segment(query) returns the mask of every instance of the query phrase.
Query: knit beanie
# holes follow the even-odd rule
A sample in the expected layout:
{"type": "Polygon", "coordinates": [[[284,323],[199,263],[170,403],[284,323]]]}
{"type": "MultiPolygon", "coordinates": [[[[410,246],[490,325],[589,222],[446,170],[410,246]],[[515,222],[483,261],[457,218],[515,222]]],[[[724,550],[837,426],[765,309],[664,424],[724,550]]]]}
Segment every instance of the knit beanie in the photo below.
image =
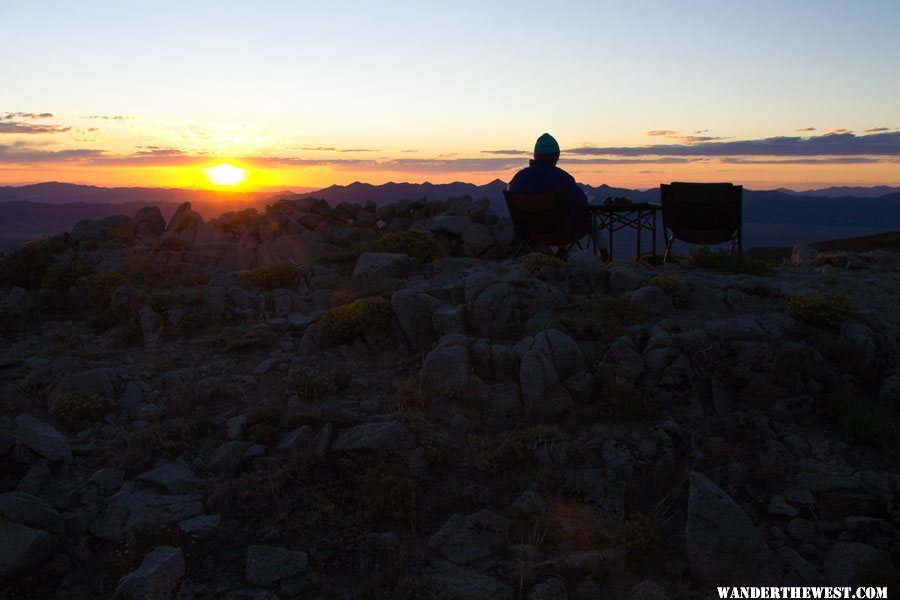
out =
{"type": "Polygon", "coordinates": [[[537,139],[534,149],[534,155],[547,154],[556,154],[560,153],[560,148],[558,142],[549,133],[545,133],[537,139]]]}

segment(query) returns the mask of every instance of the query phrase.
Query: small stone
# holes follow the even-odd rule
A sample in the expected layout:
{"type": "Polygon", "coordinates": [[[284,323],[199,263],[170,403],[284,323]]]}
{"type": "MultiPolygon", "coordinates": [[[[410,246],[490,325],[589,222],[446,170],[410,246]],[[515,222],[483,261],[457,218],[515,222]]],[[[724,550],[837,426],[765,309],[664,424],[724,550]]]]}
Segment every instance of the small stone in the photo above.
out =
{"type": "Polygon", "coordinates": [[[176,463],[169,463],[147,472],[141,474],[137,477],[142,481],[151,483],[163,490],[175,494],[182,494],[192,491],[198,487],[202,482],[195,474],[188,469],[176,463]]]}
{"type": "Polygon", "coordinates": [[[798,541],[807,542],[811,541],[815,535],[815,525],[811,522],[805,519],[799,518],[794,518],[788,523],[787,530],[790,537],[798,541]]]}
{"type": "Polygon", "coordinates": [[[782,495],[773,495],[768,506],[768,513],[773,516],[796,517],[798,513],[797,509],[790,505],[782,495]]]}

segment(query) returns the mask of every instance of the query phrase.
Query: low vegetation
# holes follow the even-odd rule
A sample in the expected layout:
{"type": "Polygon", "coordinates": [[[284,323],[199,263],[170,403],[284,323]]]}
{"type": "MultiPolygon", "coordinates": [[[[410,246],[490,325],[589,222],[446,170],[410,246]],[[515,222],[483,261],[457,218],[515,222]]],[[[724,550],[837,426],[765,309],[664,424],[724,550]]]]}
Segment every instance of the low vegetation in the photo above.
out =
{"type": "Polygon", "coordinates": [[[444,257],[444,252],[431,235],[419,230],[408,229],[385,234],[372,245],[372,252],[402,253],[426,262],[444,257]]]}
{"type": "Polygon", "coordinates": [[[115,409],[117,405],[114,400],[99,394],[87,394],[61,393],[53,402],[50,408],[50,414],[58,418],[69,420],[97,420],[115,409]]]}
{"type": "Polygon", "coordinates": [[[355,338],[364,334],[379,335],[387,331],[393,315],[393,311],[390,301],[380,295],[357,300],[348,304],[332,308],[325,313],[319,321],[320,334],[323,342],[335,344],[351,341],[355,338]]]}
{"type": "Polygon", "coordinates": [[[817,291],[805,295],[792,297],[787,300],[786,305],[788,314],[799,321],[813,325],[821,326],[834,327],[854,315],[856,311],[856,307],[844,292],[836,291],[817,291]]]}
{"type": "Polygon", "coordinates": [[[535,274],[545,267],[557,268],[561,267],[565,264],[564,261],[552,255],[540,252],[533,252],[523,257],[522,262],[525,267],[530,273],[535,274]]]}
{"type": "Polygon", "coordinates": [[[687,263],[687,267],[712,269],[725,274],[744,274],[760,276],[774,276],[774,268],[765,262],[751,258],[745,254],[721,252],[714,252],[707,247],[703,247],[691,253],[691,257],[687,263]]]}
{"type": "Polygon", "coordinates": [[[680,309],[687,308],[690,302],[691,292],[691,288],[677,277],[673,276],[661,275],[654,277],[647,281],[647,285],[658,287],[668,295],[674,307],[680,309]]]}
{"type": "Polygon", "coordinates": [[[274,265],[254,268],[241,274],[240,279],[241,284],[248,287],[253,287],[265,290],[282,289],[288,289],[296,286],[299,271],[296,265],[291,262],[287,261],[274,265]]]}

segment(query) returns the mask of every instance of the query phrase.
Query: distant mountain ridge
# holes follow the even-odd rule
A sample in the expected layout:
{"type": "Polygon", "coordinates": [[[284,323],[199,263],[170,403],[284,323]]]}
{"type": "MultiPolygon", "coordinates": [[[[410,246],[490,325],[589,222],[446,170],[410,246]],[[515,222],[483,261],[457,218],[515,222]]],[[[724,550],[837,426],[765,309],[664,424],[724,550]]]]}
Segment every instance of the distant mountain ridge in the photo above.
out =
{"type": "MultiPolygon", "coordinates": [[[[0,247],[20,243],[37,235],[68,231],[80,220],[101,218],[115,214],[133,215],[142,206],[157,205],[167,218],[181,202],[188,202],[208,220],[229,211],[250,207],[261,209],[278,199],[309,197],[323,198],[333,205],[343,202],[363,204],[370,201],[380,205],[399,200],[426,197],[431,200],[443,200],[466,195],[475,198],[488,198],[493,209],[503,216],[507,213],[502,191],[508,184],[497,179],[483,185],[461,182],[444,184],[422,183],[389,183],[378,185],[357,182],[344,186],[336,185],[304,193],[236,192],[166,188],[106,188],[53,182],[17,187],[0,187],[0,247]]],[[[769,236],[757,238],[767,244],[784,244],[792,242],[787,237],[805,227],[804,239],[811,241],[900,229],[900,188],[878,186],[873,188],[836,187],[818,191],[820,195],[789,190],[744,191],[744,222],[769,236]],[[886,190],[893,190],[886,194],[871,195],[886,190]],[[776,227],[781,229],[778,235],[774,234],[776,227]]],[[[593,204],[599,203],[608,197],[627,197],[636,202],[659,202],[659,189],[633,190],[605,185],[597,186],[581,185],[593,204]]],[[[754,229],[745,226],[745,233],[754,229]]]]}

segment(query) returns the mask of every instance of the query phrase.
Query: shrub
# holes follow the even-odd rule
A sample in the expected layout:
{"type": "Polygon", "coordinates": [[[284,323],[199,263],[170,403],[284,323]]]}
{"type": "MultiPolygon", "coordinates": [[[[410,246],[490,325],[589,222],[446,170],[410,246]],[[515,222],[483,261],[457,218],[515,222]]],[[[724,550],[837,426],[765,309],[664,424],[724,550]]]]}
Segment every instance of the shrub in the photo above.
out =
{"type": "Polygon", "coordinates": [[[492,435],[469,435],[469,442],[473,449],[474,463],[479,470],[488,471],[500,469],[518,464],[536,461],[535,451],[547,451],[549,447],[558,442],[566,440],[567,436],[556,426],[537,425],[524,429],[511,431],[503,434],[499,437],[492,435]]]}
{"type": "Polygon", "coordinates": [[[393,313],[390,301],[383,297],[375,296],[360,299],[348,304],[332,308],[323,315],[319,321],[320,333],[323,340],[329,343],[340,343],[350,341],[359,336],[365,334],[377,335],[385,333],[389,326],[393,313]]]}
{"type": "Polygon", "coordinates": [[[686,308],[689,304],[691,291],[690,287],[675,276],[667,276],[661,275],[651,278],[647,283],[647,285],[658,287],[668,295],[673,305],[677,308],[686,308]]]}
{"type": "Polygon", "coordinates": [[[287,261],[276,265],[258,267],[245,272],[240,276],[240,280],[243,285],[253,287],[269,290],[295,287],[299,271],[296,265],[291,262],[287,261]]]}
{"type": "Polygon", "coordinates": [[[855,314],[856,307],[845,293],[836,291],[814,291],[808,294],[789,298],[786,303],[788,314],[799,321],[814,325],[827,326],[833,327],[855,314]]]}
{"type": "Polygon", "coordinates": [[[45,290],[60,293],[64,293],[81,278],[90,275],[94,273],[94,269],[82,260],[72,260],[67,262],[53,264],[48,266],[41,280],[41,287],[45,290]]]}
{"type": "Polygon", "coordinates": [[[100,308],[104,308],[108,306],[112,295],[116,288],[125,283],[125,276],[117,272],[98,272],[84,276],[77,280],[76,285],[95,307],[100,308]]]}
{"type": "Polygon", "coordinates": [[[168,278],[176,273],[177,268],[169,265],[162,260],[158,260],[153,254],[143,253],[136,253],[128,256],[123,266],[123,271],[127,279],[137,284],[149,285],[153,286],[161,284],[168,278]]]}
{"type": "Polygon", "coordinates": [[[98,394],[61,393],[51,405],[50,414],[56,417],[71,420],[96,420],[115,409],[117,405],[115,401],[105,396],[98,394]]]}
{"type": "Polygon", "coordinates": [[[769,276],[774,275],[774,269],[767,263],[753,259],[743,254],[736,254],[721,252],[712,252],[708,247],[704,247],[691,253],[691,258],[687,266],[697,268],[709,268],[726,274],[745,274],[761,276],[769,276]]]}
{"type": "Polygon", "coordinates": [[[345,388],[347,384],[346,378],[335,371],[323,373],[303,368],[291,370],[284,379],[284,387],[287,395],[297,395],[303,402],[314,402],[329,394],[345,388]]]}
{"type": "Polygon", "coordinates": [[[533,252],[524,257],[523,264],[530,273],[534,274],[544,267],[549,267],[558,268],[566,264],[562,260],[554,256],[540,252],[533,252]]]}
{"type": "Polygon", "coordinates": [[[36,239],[0,258],[0,285],[18,286],[28,289],[36,289],[40,286],[45,273],[50,265],[55,254],[65,249],[67,245],[67,233],[56,236],[36,239]]]}
{"type": "Polygon", "coordinates": [[[385,518],[401,522],[413,522],[416,515],[417,498],[419,494],[419,487],[413,478],[399,470],[398,465],[377,464],[357,477],[357,497],[361,500],[361,505],[371,519],[385,518]]]}
{"type": "Polygon", "coordinates": [[[620,298],[601,296],[586,301],[582,306],[581,315],[574,317],[564,317],[562,321],[566,328],[575,334],[586,335],[604,341],[609,342],[628,333],[628,327],[645,322],[650,318],[644,311],[630,303],[627,298],[620,298]]]}
{"type": "Polygon", "coordinates": [[[444,257],[443,251],[434,238],[423,231],[408,229],[386,234],[374,243],[372,250],[377,252],[402,253],[426,262],[444,257]]]}

